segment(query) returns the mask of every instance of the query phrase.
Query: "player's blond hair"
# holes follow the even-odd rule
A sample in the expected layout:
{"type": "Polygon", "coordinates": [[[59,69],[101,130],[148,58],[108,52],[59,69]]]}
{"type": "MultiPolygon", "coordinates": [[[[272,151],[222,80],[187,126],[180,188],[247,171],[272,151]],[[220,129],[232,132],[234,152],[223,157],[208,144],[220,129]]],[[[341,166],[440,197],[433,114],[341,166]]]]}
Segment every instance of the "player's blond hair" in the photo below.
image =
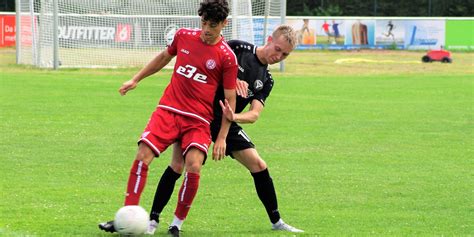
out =
{"type": "Polygon", "coordinates": [[[287,25],[280,25],[273,31],[272,36],[275,40],[276,39],[282,35],[284,36],[287,42],[291,45],[293,49],[296,47],[297,37],[296,32],[291,26],[287,25]]]}

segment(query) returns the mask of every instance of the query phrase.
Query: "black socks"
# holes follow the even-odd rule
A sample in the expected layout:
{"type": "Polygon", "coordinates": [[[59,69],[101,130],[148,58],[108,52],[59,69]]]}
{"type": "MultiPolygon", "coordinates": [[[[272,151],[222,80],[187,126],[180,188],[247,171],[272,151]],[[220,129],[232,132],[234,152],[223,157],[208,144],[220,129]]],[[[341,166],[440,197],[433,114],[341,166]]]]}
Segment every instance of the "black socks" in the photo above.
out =
{"type": "Polygon", "coordinates": [[[154,220],[159,223],[159,216],[162,211],[170,199],[174,189],[175,184],[177,180],[181,175],[181,174],[174,172],[172,168],[168,166],[161,177],[155,193],[152,209],[150,213],[150,220],[154,220]]]}
{"type": "Polygon", "coordinates": [[[273,182],[269,174],[268,169],[255,173],[250,173],[253,177],[256,189],[258,196],[265,207],[267,213],[272,223],[274,224],[280,220],[280,214],[278,210],[278,206],[276,194],[274,187],[273,182]]]}

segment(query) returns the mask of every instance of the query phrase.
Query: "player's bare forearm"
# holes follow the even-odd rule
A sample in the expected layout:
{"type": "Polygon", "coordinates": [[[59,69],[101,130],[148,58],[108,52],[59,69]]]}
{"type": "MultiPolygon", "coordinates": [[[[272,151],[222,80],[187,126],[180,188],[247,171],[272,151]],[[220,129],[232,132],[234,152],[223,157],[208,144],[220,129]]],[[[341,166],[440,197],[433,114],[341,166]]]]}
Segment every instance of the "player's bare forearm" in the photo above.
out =
{"type": "Polygon", "coordinates": [[[235,114],[234,118],[234,122],[239,123],[244,123],[242,124],[249,123],[255,123],[258,119],[260,114],[254,111],[246,111],[248,112],[238,113],[240,114],[235,114]]]}
{"type": "Polygon", "coordinates": [[[134,75],[132,79],[125,82],[122,85],[119,89],[119,93],[123,96],[129,91],[132,90],[137,87],[138,83],[143,79],[157,72],[167,65],[174,56],[170,55],[167,51],[168,50],[163,50],[143,68],[136,74],[134,75]]]}
{"type": "MultiPolygon", "coordinates": [[[[214,141],[213,154],[213,159],[216,160],[220,160],[224,158],[225,157],[226,145],[226,139],[231,123],[226,117],[227,116],[222,116],[221,125],[218,135],[215,142],[214,141]]],[[[230,110],[235,110],[236,98],[236,93],[235,89],[230,90],[224,89],[225,101],[230,110]]]]}
{"type": "Polygon", "coordinates": [[[263,108],[263,104],[259,101],[257,100],[253,100],[250,107],[249,111],[241,113],[236,114],[233,110],[229,104],[227,100],[223,101],[225,102],[220,101],[220,105],[222,109],[223,113],[223,119],[224,117],[228,120],[232,122],[241,123],[253,123],[257,121],[263,108]]]}
{"type": "Polygon", "coordinates": [[[257,121],[263,108],[263,104],[259,101],[257,100],[253,100],[252,102],[249,110],[245,112],[236,114],[234,116],[233,122],[242,123],[253,123],[257,121]]]}
{"type": "MultiPolygon", "coordinates": [[[[221,126],[217,139],[224,139],[224,141],[226,137],[232,121],[230,121],[224,116],[223,115],[221,122],[221,126]]],[[[224,89],[224,96],[233,112],[234,110],[235,112],[236,98],[236,92],[233,88],[232,90],[224,89]]]]}
{"type": "Polygon", "coordinates": [[[154,58],[143,68],[134,76],[132,80],[133,80],[138,83],[138,82],[147,77],[159,71],[165,66],[169,63],[174,56],[170,55],[166,49],[161,52],[154,58]]]}

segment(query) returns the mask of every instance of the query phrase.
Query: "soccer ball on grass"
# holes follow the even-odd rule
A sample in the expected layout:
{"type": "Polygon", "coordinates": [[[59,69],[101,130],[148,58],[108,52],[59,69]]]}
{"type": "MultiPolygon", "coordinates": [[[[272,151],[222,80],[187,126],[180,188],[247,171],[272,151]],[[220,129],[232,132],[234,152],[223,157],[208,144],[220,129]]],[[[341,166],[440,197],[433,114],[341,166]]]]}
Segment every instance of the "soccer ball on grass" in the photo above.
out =
{"type": "Polygon", "coordinates": [[[144,234],[147,229],[149,221],[149,216],[145,209],[137,205],[132,205],[128,206],[124,206],[118,210],[115,216],[114,222],[114,226],[116,231],[123,235],[133,236],[140,235],[144,234]]]}

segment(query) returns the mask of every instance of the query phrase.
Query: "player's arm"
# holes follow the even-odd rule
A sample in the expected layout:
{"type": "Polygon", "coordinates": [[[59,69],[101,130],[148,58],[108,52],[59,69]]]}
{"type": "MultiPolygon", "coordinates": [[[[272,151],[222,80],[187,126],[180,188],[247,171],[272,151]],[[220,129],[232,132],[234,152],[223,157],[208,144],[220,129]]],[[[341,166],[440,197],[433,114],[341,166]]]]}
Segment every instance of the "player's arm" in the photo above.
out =
{"type": "Polygon", "coordinates": [[[135,74],[131,80],[124,82],[120,88],[119,87],[119,92],[122,96],[124,95],[129,91],[135,88],[141,80],[159,71],[170,62],[174,55],[169,54],[168,49],[167,51],[166,49],[161,52],[136,74],[135,74]]]}
{"type": "MultiPolygon", "coordinates": [[[[231,123],[226,117],[227,116],[222,116],[220,131],[219,132],[213,147],[213,159],[216,160],[220,160],[225,157],[226,141],[226,139],[231,123]]],[[[225,103],[229,106],[227,107],[231,108],[233,112],[235,110],[236,100],[236,90],[234,89],[224,89],[225,103]]]]}
{"type": "Polygon", "coordinates": [[[261,101],[254,99],[251,103],[249,110],[245,112],[235,114],[234,111],[227,102],[227,100],[225,103],[221,103],[221,106],[223,110],[223,117],[225,117],[230,121],[240,123],[253,123],[257,121],[264,107],[261,101]]]}

